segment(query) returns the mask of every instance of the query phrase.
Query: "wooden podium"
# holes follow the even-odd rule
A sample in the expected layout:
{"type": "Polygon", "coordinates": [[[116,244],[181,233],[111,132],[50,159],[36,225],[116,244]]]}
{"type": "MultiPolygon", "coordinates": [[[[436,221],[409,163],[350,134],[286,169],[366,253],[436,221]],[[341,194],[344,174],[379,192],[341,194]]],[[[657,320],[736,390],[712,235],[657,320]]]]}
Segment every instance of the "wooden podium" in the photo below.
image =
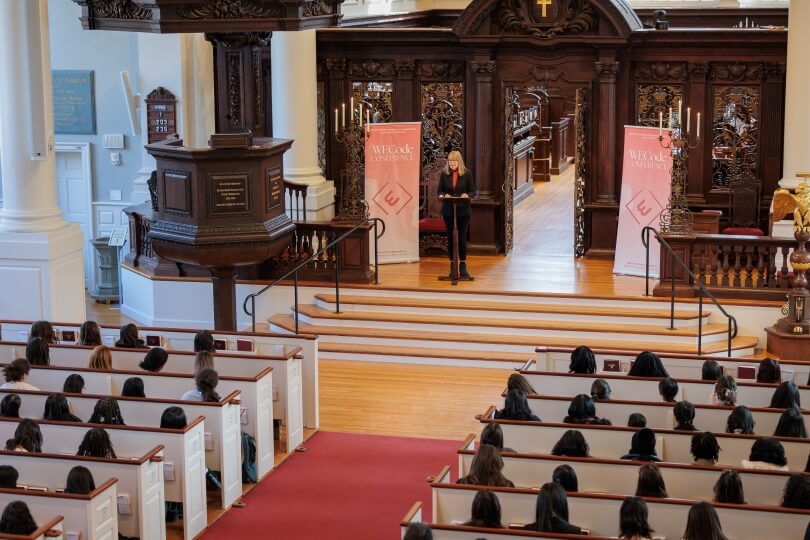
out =
{"type": "Polygon", "coordinates": [[[280,253],[289,243],[294,227],[285,210],[282,157],[293,141],[269,138],[253,138],[248,134],[212,135],[209,148],[186,148],[178,138],[147,145],[145,150],[157,160],[158,221],[152,225],[148,235],[157,254],[169,260],[202,266],[208,269],[213,279],[214,325],[217,330],[236,330],[235,279],[240,267],[254,265],[280,253]]]}
{"type": "Polygon", "coordinates": [[[440,201],[451,203],[453,210],[453,251],[452,256],[451,271],[448,276],[441,276],[437,279],[441,281],[451,281],[451,285],[457,285],[459,281],[473,281],[474,277],[461,277],[459,271],[459,253],[458,249],[459,245],[457,219],[456,212],[458,205],[466,203],[469,204],[471,200],[469,197],[451,196],[440,197],[440,201]]]}

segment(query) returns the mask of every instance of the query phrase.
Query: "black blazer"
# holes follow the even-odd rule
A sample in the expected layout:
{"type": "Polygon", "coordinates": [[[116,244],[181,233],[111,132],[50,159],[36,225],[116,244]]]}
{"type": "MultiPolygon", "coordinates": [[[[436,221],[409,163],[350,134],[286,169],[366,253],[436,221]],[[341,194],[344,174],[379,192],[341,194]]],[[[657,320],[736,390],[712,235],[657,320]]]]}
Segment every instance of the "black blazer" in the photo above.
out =
{"type": "MultiPolygon", "coordinates": [[[[471,172],[468,168],[463,175],[460,175],[455,189],[453,189],[452,174],[447,175],[441,172],[438,190],[438,194],[441,195],[447,194],[455,196],[459,196],[465,193],[472,197],[474,196],[476,190],[474,180],[471,172]]],[[[458,205],[456,212],[456,216],[471,216],[471,206],[469,201],[458,205]]],[[[442,216],[453,216],[453,211],[452,204],[448,202],[443,202],[442,211],[442,216]]]]}

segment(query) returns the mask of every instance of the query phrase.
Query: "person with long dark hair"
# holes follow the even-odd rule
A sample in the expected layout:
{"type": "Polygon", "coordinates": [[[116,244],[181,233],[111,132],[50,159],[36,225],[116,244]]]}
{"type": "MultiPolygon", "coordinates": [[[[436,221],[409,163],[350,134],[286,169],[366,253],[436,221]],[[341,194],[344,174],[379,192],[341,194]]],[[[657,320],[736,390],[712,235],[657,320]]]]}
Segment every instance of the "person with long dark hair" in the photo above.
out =
{"type": "Polygon", "coordinates": [[[641,497],[648,497],[667,498],[668,496],[664,480],[659,468],[652,463],[648,463],[639,467],[637,486],[635,495],[641,497]]]}
{"type": "Polygon", "coordinates": [[[713,489],[714,493],[714,502],[721,503],[742,504],[746,504],[744,494],[742,480],[738,472],[734,470],[725,470],[720,476],[715,484],[713,489]]]}
{"type": "Polygon", "coordinates": [[[755,421],[751,412],[745,405],[739,405],[734,408],[727,419],[726,433],[748,434],[754,434],[755,421]]]}
{"type": "Polygon", "coordinates": [[[514,452],[514,450],[504,446],[503,437],[503,431],[500,424],[492,422],[486,424],[481,433],[480,440],[480,445],[488,444],[496,448],[501,452],[514,452]]]}
{"type": "Polygon", "coordinates": [[[205,352],[215,353],[215,341],[214,337],[210,331],[204,329],[199,331],[195,334],[193,346],[194,353],[205,352]]]}
{"type": "Polygon", "coordinates": [[[737,387],[735,379],[729,375],[722,375],[717,381],[710,397],[710,403],[717,405],[735,405],[737,400],[737,387]]]}
{"type": "Polygon", "coordinates": [[[498,419],[529,421],[540,421],[540,418],[534,414],[529,406],[526,394],[516,389],[508,391],[504,404],[503,409],[496,411],[494,417],[498,419]]]}
{"type": "Polygon", "coordinates": [[[115,347],[120,348],[145,348],[145,341],[139,337],[137,325],[129,323],[121,327],[119,334],[119,339],[115,342],[115,347]]]}
{"type": "Polygon", "coordinates": [[[17,394],[8,394],[0,400],[0,417],[19,418],[19,412],[21,404],[21,397],[17,394]]]}
{"type": "Polygon", "coordinates": [[[0,465],[0,488],[5,489],[16,489],[19,476],[18,471],[14,467],[7,465],[0,465]]]}
{"type": "Polygon", "coordinates": [[[448,236],[448,252],[451,262],[451,274],[454,250],[453,237],[453,231],[457,226],[458,236],[459,273],[462,278],[470,278],[466,265],[467,247],[467,237],[471,214],[471,205],[469,201],[475,194],[476,188],[472,173],[465,165],[461,152],[453,149],[448,155],[446,164],[440,175],[438,187],[438,195],[441,200],[447,197],[463,197],[469,199],[463,203],[454,205],[448,201],[443,202],[441,212],[448,236]]]}
{"type": "Polygon", "coordinates": [[[515,389],[520,391],[527,395],[538,394],[529,382],[524,375],[515,372],[509,375],[507,382],[507,392],[515,389]]]}
{"type": "Polygon", "coordinates": [[[426,523],[409,523],[402,540],[433,540],[432,532],[430,528],[426,523]]]}
{"type": "Polygon", "coordinates": [[[800,396],[799,390],[793,382],[789,381],[785,381],[776,388],[772,396],[770,407],[782,409],[793,408],[801,409],[800,396]]]}
{"type": "Polygon", "coordinates": [[[498,450],[490,445],[480,445],[475,454],[471,463],[469,474],[458,479],[456,483],[496,487],[515,487],[514,484],[503,476],[502,472],[504,465],[503,461],[498,450]]]}
{"type": "Polygon", "coordinates": [[[54,344],[58,342],[55,330],[49,321],[40,320],[33,322],[29,332],[28,340],[29,342],[35,338],[42,338],[49,344],[54,344]]]}
{"type": "Polygon", "coordinates": [[[578,492],[578,479],[575,471],[569,464],[564,464],[556,467],[552,473],[552,482],[554,482],[561,485],[566,492],[578,492]]]}
{"type": "Polygon", "coordinates": [[[695,416],[695,408],[693,404],[685,400],[677,402],[673,408],[673,413],[676,423],[674,429],[682,431],[697,431],[697,430],[693,423],[695,416]]]}
{"type": "Polygon", "coordinates": [[[591,388],[591,397],[595,400],[609,400],[611,395],[611,388],[609,384],[605,379],[600,378],[593,381],[591,388]]]}
{"type": "Polygon", "coordinates": [[[720,365],[717,361],[709,359],[705,361],[702,366],[702,370],[701,379],[705,381],[709,381],[716,382],[722,375],[722,370],[720,365]]]}
{"type": "Polygon", "coordinates": [[[108,433],[102,428],[92,428],[85,434],[77,452],[77,456],[87,456],[101,458],[115,458],[117,457],[108,433]]]}
{"type": "Polygon", "coordinates": [[[775,384],[781,382],[781,368],[779,363],[773,358],[764,358],[759,364],[757,371],[756,379],[757,383],[775,384]]]}
{"type": "Polygon", "coordinates": [[[678,384],[676,380],[669,377],[665,377],[659,381],[659,392],[663,400],[666,402],[674,403],[679,390],[678,384]]]}
{"type": "Polygon", "coordinates": [[[565,423],[585,424],[606,425],[611,425],[610,421],[606,419],[596,417],[595,405],[592,397],[586,394],[579,394],[572,399],[568,409],[568,414],[563,421],[565,423]]]}
{"type": "Polygon", "coordinates": [[[628,373],[628,376],[664,378],[669,376],[669,375],[658,355],[649,351],[642,351],[636,358],[631,368],[628,373]]]}
{"type": "Polygon", "coordinates": [[[501,507],[498,499],[495,493],[490,490],[480,490],[476,494],[473,500],[471,510],[471,519],[464,523],[465,526],[488,528],[503,528],[501,520],[501,507]]]}
{"type": "Polygon", "coordinates": [[[153,347],[145,354],[144,359],[139,365],[140,368],[149,372],[160,372],[165,365],[168,359],[168,352],[164,349],[160,347],[153,347]]]}
{"type": "Polygon", "coordinates": [[[756,440],[752,446],[748,460],[742,460],[742,466],[747,469],[777,470],[788,471],[787,461],[783,445],[778,440],[768,437],[764,437],[756,440]]]}
{"type": "Polygon", "coordinates": [[[570,523],[566,492],[561,485],[554,482],[550,482],[543,485],[538,493],[536,507],[535,521],[523,527],[527,530],[543,532],[550,532],[572,534],[581,534],[581,528],[570,523]]]}
{"type": "Polygon", "coordinates": [[[107,396],[99,399],[96,403],[92,414],[88,422],[92,423],[112,425],[125,425],[117,400],[111,396],[107,396]]]}
{"type": "Polygon", "coordinates": [[[214,369],[214,354],[210,352],[206,351],[201,351],[196,354],[194,362],[193,375],[196,377],[202,369],[214,369]]]}
{"type": "Polygon", "coordinates": [[[640,461],[645,461],[660,462],[661,460],[656,453],[656,436],[654,431],[648,428],[644,428],[633,434],[631,441],[631,447],[628,453],[619,458],[640,461]]]}
{"type": "Polygon", "coordinates": [[[586,374],[592,374],[596,372],[596,360],[593,352],[588,346],[578,346],[570,355],[569,373],[586,374]]]}
{"type": "Polygon", "coordinates": [[[50,364],[49,351],[49,346],[47,340],[37,337],[30,340],[26,346],[25,357],[32,366],[46,366],[50,364]]]}
{"type": "Polygon", "coordinates": [[[726,536],[723,534],[718,515],[715,509],[710,503],[703,501],[695,504],[691,507],[688,515],[686,528],[681,540],[727,540],[726,536]]]}
{"type": "Polygon", "coordinates": [[[215,390],[218,383],[218,375],[216,371],[207,368],[200,371],[195,379],[196,389],[187,391],[182,395],[181,400],[216,402],[220,401],[220,397],[215,390]]]}
{"type": "Polygon", "coordinates": [[[130,377],[125,380],[122,387],[121,396],[124,397],[130,397],[145,398],[144,383],[143,379],[140,377],[130,377]]]}
{"type": "Polygon", "coordinates": [[[70,375],[66,378],[62,388],[63,393],[72,393],[81,394],[85,387],[85,382],[82,376],[74,373],[70,375]]]}
{"type": "Polygon", "coordinates": [[[715,466],[719,458],[719,453],[721,449],[715,436],[710,432],[703,432],[692,435],[690,451],[694,459],[693,463],[697,465],[702,465],[715,466]]]}
{"type": "Polygon", "coordinates": [[[648,520],[649,511],[646,502],[638,496],[626,498],[621,505],[619,521],[620,527],[620,533],[619,538],[630,540],[650,540],[654,531],[649,525],[648,520]]]}
{"type": "Polygon", "coordinates": [[[65,493],[74,494],[81,494],[85,495],[90,493],[96,489],[94,479],[90,470],[83,466],[74,466],[69,472],[66,481],[65,493]]]}
{"type": "Polygon", "coordinates": [[[81,419],[71,413],[69,403],[63,393],[51,393],[46,399],[44,407],[43,418],[45,420],[69,422],[81,422],[81,419]]]}
{"type": "Polygon", "coordinates": [[[6,441],[5,450],[19,452],[42,453],[43,436],[38,424],[33,420],[25,418],[20,420],[15,430],[14,437],[6,441]]]}
{"type": "Polygon", "coordinates": [[[561,437],[552,449],[552,455],[558,456],[577,457],[589,457],[589,446],[581,432],[577,430],[567,430],[561,437]]]}
{"type": "Polygon", "coordinates": [[[165,408],[161,416],[160,427],[162,429],[178,429],[176,430],[184,429],[187,425],[187,418],[183,409],[176,406],[165,408]]]}
{"type": "Polygon", "coordinates": [[[26,503],[21,501],[11,501],[5,508],[0,519],[0,533],[6,534],[25,535],[30,535],[37,530],[38,527],[26,503]]]}
{"type": "Polygon", "coordinates": [[[804,419],[802,414],[795,406],[787,409],[781,414],[775,431],[774,436],[786,437],[807,438],[807,434],[804,419]]]}
{"type": "Polygon", "coordinates": [[[805,509],[810,509],[810,478],[803,474],[792,474],[786,483],[783,494],[783,498],[781,506],[786,508],[805,509]]]}
{"type": "Polygon", "coordinates": [[[94,321],[86,321],[80,326],[79,333],[79,337],[76,345],[89,346],[99,346],[103,344],[99,325],[94,321]]]}
{"type": "Polygon", "coordinates": [[[6,382],[0,386],[0,389],[37,391],[40,389],[28,383],[27,380],[30,373],[31,366],[28,360],[23,358],[18,358],[6,365],[3,369],[3,374],[6,382]]]}

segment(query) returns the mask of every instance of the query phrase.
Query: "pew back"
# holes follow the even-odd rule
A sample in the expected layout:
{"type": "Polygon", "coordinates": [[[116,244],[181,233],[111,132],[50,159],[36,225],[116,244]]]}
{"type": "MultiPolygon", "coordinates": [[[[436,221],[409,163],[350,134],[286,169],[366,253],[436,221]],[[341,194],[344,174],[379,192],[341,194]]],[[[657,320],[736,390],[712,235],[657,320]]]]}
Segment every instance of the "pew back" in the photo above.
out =
{"type": "Polygon", "coordinates": [[[35,519],[40,524],[37,530],[30,535],[25,536],[0,533],[0,540],[37,540],[60,539],[64,538],[62,523],[64,519],[62,515],[53,517],[45,516],[36,516],[35,519]]]}

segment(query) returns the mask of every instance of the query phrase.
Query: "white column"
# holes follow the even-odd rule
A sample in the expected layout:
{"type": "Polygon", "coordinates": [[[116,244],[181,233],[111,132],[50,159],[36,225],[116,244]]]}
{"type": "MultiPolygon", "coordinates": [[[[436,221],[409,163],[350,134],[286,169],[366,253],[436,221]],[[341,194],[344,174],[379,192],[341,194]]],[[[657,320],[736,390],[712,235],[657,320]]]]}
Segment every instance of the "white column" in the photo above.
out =
{"type": "Polygon", "coordinates": [[[293,139],[294,143],[284,156],[284,176],[290,181],[307,184],[307,219],[327,220],[334,216],[334,183],[326,181],[318,164],[316,45],[315,29],[305,31],[273,32],[271,45],[273,136],[278,138],[293,139]]]}
{"type": "Polygon", "coordinates": [[[808,88],[810,88],[810,64],[807,60],[807,51],[810,51],[810,32],[806,31],[810,23],[810,0],[791,0],[789,10],[786,80],[783,177],[779,184],[783,188],[794,189],[799,182],[795,175],[797,172],[810,171],[810,139],[807,135],[808,125],[810,125],[810,101],[808,97],[808,88]]]}
{"type": "Polygon", "coordinates": [[[6,0],[0,4],[0,157],[4,203],[0,216],[0,301],[0,318],[41,319],[82,322],[86,317],[82,250],[84,241],[79,225],[69,225],[63,220],[57,203],[50,56],[49,48],[47,0],[6,0]]]}

